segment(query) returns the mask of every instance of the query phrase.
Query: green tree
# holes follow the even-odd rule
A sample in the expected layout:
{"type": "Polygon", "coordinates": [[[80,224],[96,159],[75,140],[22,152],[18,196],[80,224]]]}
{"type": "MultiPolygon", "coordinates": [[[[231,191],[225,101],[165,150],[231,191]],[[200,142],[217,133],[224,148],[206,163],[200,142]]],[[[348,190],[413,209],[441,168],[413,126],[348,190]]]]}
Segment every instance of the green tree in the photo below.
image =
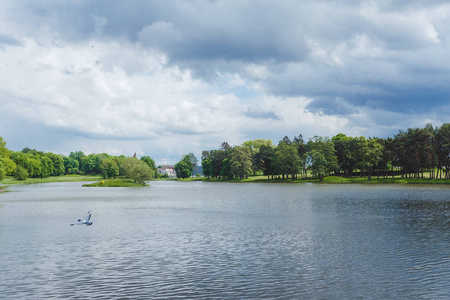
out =
{"type": "Polygon", "coordinates": [[[242,146],[238,146],[233,148],[231,152],[230,158],[231,166],[231,170],[235,176],[242,180],[245,176],[246,177],[251,174],[252,170],[252,161],[251,152],[249,147],[242,146]]]}
{"type": "Polygon", "coordinates": [[[263,170],[263,167],[261,162],[261,158],[259,154],[262,146],[267,147],[275,147],[270,139],[256,139],[254,140],[250,140],[243,143],[243,146],[248,147],[250,150],[252,161],[252,170],[254,175],[258,172],[263,170]]]}
{"type": "Polygon", "coordinates": [[[229,158],[225,158],[223,161],[222,168],[220,174],[222,178],[228,180],[233,178],[232,163],[231,159],[229,158]]]}
{"type": "Polygon", "coordinates": [[[218,149],[220,150],[211,150],[210,152],[211,166],[211,170],[210,175],[213,177],[220,177],[222,173],[223,163],[226,157],[227,159],[228,157],[228,152],[231,150],[218,149]]]}
{"type": "Polygon", "coordinates": [[[191,168],[191,173],[192,177],[194,175],[194,171],[198,170],[197,169],[198,164],[198,160],[194,154],[192,153],[187,154],[189,155],[189,160],[191,168]]]}
{"type": "Polygon", "coordinates": [[[85,156],[85,154],[81,151],[77,151],[75,152],[70,152],[70,153],[69,157],[78,161],[78,164],[79,168],[80,168],[82,164],[82,160],[85,156]]]}
{"type": "Polygon", "coordinates": [[[344,177],[346,177],[353,172],[353,160],[351,148],[352,144],[352,138],[348,137],[344,134],[340,133],[332,138],[335,148],[338,166],[339,166],[339,172],[343,172],[344,177]]]}
{"type": "Polygon", "coordinates": [[[60,155],[48,152],[49,153],[45,153],[45,156],[49,158],[52,162],[53,167],[52,168],[52,176],[59,176],[65,174],[65,171],[64,160],[62,156],[63,155],[60,155]]]}
{"type": "Polygon", "coordinates": [[[425,143],[426,158],[427,166],[430,178],[435,178],[436,157],[434,151],[434,142],[436,131],[433,127],[432,124],[428,123],[423,130],[423,134],[425,143]]]}
{"type": "Polygon", "coordinates": [[[259,152],[255,155],[254,163],[258,165],[258,169],[262,170],[264,175],[268,176],[269,179],[271,175],[273,180],[273,175],[275,175],[275,170],[274,170],[272,161],[274,160],[275,154],[275,149],[273,145],[261,145],[259,152]]]}
{"type": "Polygon", "coordinates": [[[202,164],[203,174],[208,177],[209,179],[212,173],[213,163],[211,157],[210,151],[202,151],[201,164],[202,164]]]}
{"type": "Polygon", "coordinates": [[[19,164],[14,172],[14,178],[17,180],[22,181],[27,179],[29,175],[26,169],[24,168],[20,165],[19,164]]]}
{"type": "Polygon", "coordinates": [[[6,142],[2,139],[4,138],[0,137],[0,181],[4,178],[6,174],[10,171],[14,171],[15,167],[15,163],[11,161],[10,157],[9,156],[9,151],[6,147],[6,142]],[[13,170],[10,170],[10,168],[13,168],[13,170]]]}
{"type": "Polygon", "coordinates": [[[156,176],[158,173],[158,171],[154,160],[149,156],[144,156],[139,159],[143,161],[153,170],[154,174],[153,177],[157,177],[156,176]]]}
{"type": "Polygon", "coordinates": [[[154,173],[152,169],[143,161],[139,160],[135,157],[131,157],[126,159],[120,167],[125,175],[125,177],[133,180],[137,183],[145,184],[145,181],[153,179],[154,173]]]}
{"type": "Polygon", "coordinates": [[[317,174],[320,180],[323,180],[324,175],[333,172],[337,171],[339,169],[338,162],[336,155],[335,147],[333,141],[326,137],[320,137],[316,136],[310,140],[307,145],[310,151],[307,153],[313,172],[317,174]]]}
{"type": "Polygon", "coordinates": [[[6,158],[4,158],[0,153],[0,181],[3,180],[6,175],[6,158]]]}
{"type": "Polygon", "coordinates": [[[174,165],[174,169],[178,178],[188,178],[191,176],[191,172],[192,168],[190,157],[189,155],[185,155],[179,162],[174,165]]]}
{"type": "Polygon", "coordinates": [[[87,156],[81,158],[82,163],[81,167],[81,171],[85,173],[86,174],[100,174],[100,165],[102,160],[106,158],[110,158],[111,157],[109,154],[105,153],[101,153],[99,154],[90,154],[87,156]]]}
{"type": "Polygon", "coordinates": [[[15,152],[11,155],[11,159],[15,162],[17,166],[21,166],[23,168],[28,172],[28,176],[32,178],[38,178],[42,177],[42,164],[40,160],[35,158],[35,155],[31,154],[27,154],[30,152],[22,153],[24,152],[15,152]]]}
{"type": "Polygon", "coordinates": [[[302,134],[300,134],[296,137],[294,137],[292,144],[297,148],[299,159],[300,157],[301,165],[301,170],[303,174],[307,177],[307,164],[306,166],[307,161],[307,157],[306,153],[308,152],[307,146],[303,138],[302,134]]]}
{"type": "Polygon", "coordinates": [[[320,181],[323,181],[324,176],[328,171],[328,163],[324,155],[320,151],[316,150],[312,150],[308,152],[308,154],[309,160],[312,173],[318,177],[320,181]]]}
{"type": "Polygon", "coordinates": [[[116,162],[111,158],[105,158],[107,159],[103,159],[100,165],[100,172],[104,179],[109,178],[116,178],[119,174],[119,168],[116,162]]]}
{"type": "Polygon", "coordinates": [[[51,176],[53,173],[54,172],[53,167],[53,163],[51,159],[47,156],[45,155],[43,155],[38,158],[40,159],[42,166],[42,172],[41,174],[42,178],[46,178],[51,176]]]}
{"type": "Polygon", "coordinates": [[[283,180],[287,174],[287,176],[291,175],[291,178],[294,180],[299,172],[301,165],[301,161],[298,155],[297,147],[290,142],[287,142],[288,138],[286,136],[278,145],[275,150],[275,155],[274,159],[272,163],[274,168],[275,173],[283,175],[283,180]]]}
{"type": "Polygon", "coordinates": [[[373,138],[368,140],[366,149],[365,158],[365,162],[367,170],[368,176],[368,180],[370,181],[372,176],[373,168],[373,167],[378,165],[382,158],[383,152],[383,147],[381,143],[375,138],[373,138]]]}
{"type": "Polygon", "coordinates": [[[436,175],[436,178],[442,178],[443,172],[445,178],[449,178],[450,162],[450,123],[444,123],[441,127],[436,129],[434,147],[436,155],[438,172],[436,175]]]}
{"type": "Polygon", "coordinates": [[[90,154],[86,156],[81,158],[81,171],[87,175],[90,174],[95,174],[96,170],[95,158],[95,154],[90,154]]]}
{"type": "Polygon", "coordinates": [[[65,174],[75,174],[79,173],[79,164],[78,160],[74,159],[75,158],[68,156],[70,157],[65,157],[63,158],[65,170],[65,174]]]}

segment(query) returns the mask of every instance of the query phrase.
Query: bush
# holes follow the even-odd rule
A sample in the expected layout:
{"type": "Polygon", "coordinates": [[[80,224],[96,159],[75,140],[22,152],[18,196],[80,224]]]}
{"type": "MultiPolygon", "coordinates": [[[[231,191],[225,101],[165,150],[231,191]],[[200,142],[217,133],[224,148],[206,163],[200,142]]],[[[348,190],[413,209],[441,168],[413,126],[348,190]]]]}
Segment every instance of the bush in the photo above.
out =
{"type": "Polygon", "coordinates": [[[14,170],[14,178],[17,180],[22,181],[27,179],[29,175],[26,169],[19,165],[16,168],[15,172],[14,170]]]}

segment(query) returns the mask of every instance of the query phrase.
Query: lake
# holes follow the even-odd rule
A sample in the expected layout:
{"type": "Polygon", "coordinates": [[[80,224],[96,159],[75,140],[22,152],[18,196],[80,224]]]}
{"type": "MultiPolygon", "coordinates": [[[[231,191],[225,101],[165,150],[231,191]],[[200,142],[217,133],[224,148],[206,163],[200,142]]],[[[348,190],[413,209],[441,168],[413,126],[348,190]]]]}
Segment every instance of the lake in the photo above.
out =
{"type": "Polygon", "coordinates": [[[450,188],[445,186],[292,184],[230,183],[157,181],[144,188],[87,188],[78,182],[11,186],[8,193],[0,194],[0,298],[5,299],[272,299],[446,299],[450,296],[450,188]],[[89,210],[92,214],[92,226],[68,226],[79,218],[83,218],[89,210]]]}

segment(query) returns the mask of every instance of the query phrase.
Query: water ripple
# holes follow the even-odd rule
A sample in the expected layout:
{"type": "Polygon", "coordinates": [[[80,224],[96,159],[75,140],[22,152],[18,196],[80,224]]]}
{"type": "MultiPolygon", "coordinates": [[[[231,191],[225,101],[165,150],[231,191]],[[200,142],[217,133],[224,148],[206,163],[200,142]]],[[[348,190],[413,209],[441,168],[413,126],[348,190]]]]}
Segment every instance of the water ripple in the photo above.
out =
{"type": "Polygon", "coordinates": [[[6,198],[0,213],[0,255],[1,259],[0,294],[3,299],[303,299],[445,299],[450,293],[450,231],[448,189],[392,186],[387,187],[307,185],[244,185],[162,182],[140,192],[123,190],[87,191],[71,184],[56,185],[56,191],[41,185],[37,195],[31,187],[21,187],[20,200],[14,192],[1,195],[6,198]],[[67,225],[74,212],[87,204],[94,212],[94,226],[73,228],[67,225]]]}

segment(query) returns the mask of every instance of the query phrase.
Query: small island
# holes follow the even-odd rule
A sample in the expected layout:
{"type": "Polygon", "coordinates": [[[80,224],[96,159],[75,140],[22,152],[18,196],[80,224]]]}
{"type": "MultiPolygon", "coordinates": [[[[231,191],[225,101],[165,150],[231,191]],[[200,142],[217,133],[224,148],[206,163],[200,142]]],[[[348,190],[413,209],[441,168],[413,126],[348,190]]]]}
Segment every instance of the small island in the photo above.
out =
{"type": "Polygon", "coordinates": [[[144,182],[145,183],[138,183],[128,179],[109,179],[105,180],[102,180],[98,182],[88,184],[84,184],[81,186],[86,187],[139,187],[148,186],[148,184],[144,182]]]}

